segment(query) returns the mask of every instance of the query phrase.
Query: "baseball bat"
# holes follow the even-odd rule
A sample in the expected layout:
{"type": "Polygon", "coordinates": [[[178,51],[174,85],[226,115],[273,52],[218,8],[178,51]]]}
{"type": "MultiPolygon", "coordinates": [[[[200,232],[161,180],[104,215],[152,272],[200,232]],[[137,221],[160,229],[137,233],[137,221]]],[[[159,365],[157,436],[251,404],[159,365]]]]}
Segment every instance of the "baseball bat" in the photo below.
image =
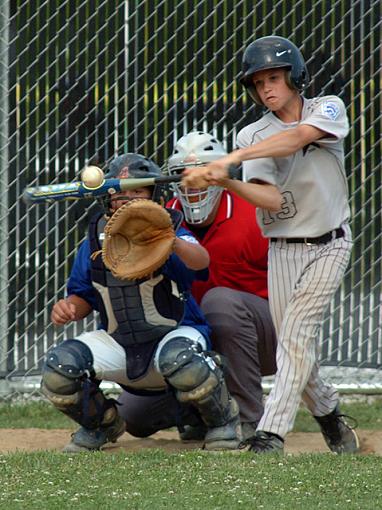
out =
{"type": "Polygon", "coordinates": [[[81,181],[57,184],[44,185],[35,187],[27,187],[23,193],[23,200],[28,204],[33,204],[47,202],[51,202],[63,200],[74,200],[83,198],[87,199],[109,194],[119,193],[123,191],[161,184],[180,182],[182,175],[170,175],[151,178],[128,178],[117,179],[119,178],[104,179],[99,186],[92,188],[86,186],[81,181]]]}

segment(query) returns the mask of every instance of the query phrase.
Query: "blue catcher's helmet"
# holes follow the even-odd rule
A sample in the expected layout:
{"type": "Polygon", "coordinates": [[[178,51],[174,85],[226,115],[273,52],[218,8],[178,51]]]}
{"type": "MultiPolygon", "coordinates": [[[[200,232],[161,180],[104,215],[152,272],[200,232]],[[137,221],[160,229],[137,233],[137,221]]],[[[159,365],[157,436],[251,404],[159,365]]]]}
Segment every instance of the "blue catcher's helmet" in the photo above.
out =
{"type": "MultiPolygon", "coordinates": [[[[135,153],[128,153],[115,157],[109,164],[105,173],[105,178],[154,178],[162,175],[160,168],[154,161],[142,155],[135,153]]],[[[159,202],[161,199],[163,187],[159,185],[151,186],[152,190],[151,200],[159,202]]],[[[110,201],[113,199],[113,195],[108,195],[104,200],[104,205],[108,212],[110,207],[110,201]]]]}

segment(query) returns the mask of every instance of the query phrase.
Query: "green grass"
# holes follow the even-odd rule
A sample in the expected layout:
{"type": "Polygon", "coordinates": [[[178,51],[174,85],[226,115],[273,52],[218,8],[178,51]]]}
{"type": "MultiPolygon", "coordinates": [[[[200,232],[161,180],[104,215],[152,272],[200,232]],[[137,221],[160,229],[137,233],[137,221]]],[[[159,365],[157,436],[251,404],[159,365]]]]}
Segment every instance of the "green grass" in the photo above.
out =
{"type": "MultiPolygon", "coordinates": [[[[0,403],[0,428],[28,428],[33,427],[46,429],[63,428],[76,428],[76,425],[67,417],[58,411],[49,403],[45,401],[33,401],[29,403],[18,403],[14,404],[10,403],[0,403]]],[[[343,404],[341,407],[342,412],[351,416],[357,420],[359,428],[375,430],[382,429],[382,398],[372,400],[372,403],[362,402],[343,404]]],[[[305,432],[312,432],[319,431],[318,426],[307,410],[301,409],[297,416],[294,431],[305,432]]]]}
{"type": "Polygon", "coordinates": [[[69,428],[76,428],[76,424],[69,418],[54,408],[50,403],[43,401],[33,401],[28,403],[4,403],[0,404],[0,428],[39,428],[46,429],[69,428]]]}
{"type": "MultiPolygon", "coordinates": [[[[198,450],[173,453],[154,449],[145,449],[139,452],[97,452],[72,455],[49,451],[44,452],[0,454],[0,510],[68,509],[85,510],[105,509],[160,510],[165,509],[204,510],[269,509],[308,510],[312,509],[368,510],[382,508],[381,457],[373,455],[363,456],[335,456],[329,453],[293,456],[255,456],[250,453],[209,453],[198,450]]],[[[26,405],[5,403],[0,405],[0,427],[76,428],[76,425],[46,402],[34,401],[26,405]]],[[[341,406],[344,412],[357,418],[360,428],[382,429],[382,401],[376,400],[371,403],[359,402],[341,406]]],[[[306,411],[299,411],[294,431],[318,431],[315,423],[306,411]]]]}
{"type": "Polygon", "coordinates": [[[232,453],[216,454],[189,451],[179,454],[169,454],[159,450],[146,450],[135,454],[120,453],[108,455],[103,453],[83,454],[68,456],[63,454],[42,452],[25,455],[20,453],[0,456],[0,509],[11,509],[109,509],[204,509],[294,509],[359,509],[363,510],[381,508],[378,502],[382,501],[382,485],[380,481],[380,457],[337,457],[329,454],[319,455],[253,457],[251,453],[232,453]]]}

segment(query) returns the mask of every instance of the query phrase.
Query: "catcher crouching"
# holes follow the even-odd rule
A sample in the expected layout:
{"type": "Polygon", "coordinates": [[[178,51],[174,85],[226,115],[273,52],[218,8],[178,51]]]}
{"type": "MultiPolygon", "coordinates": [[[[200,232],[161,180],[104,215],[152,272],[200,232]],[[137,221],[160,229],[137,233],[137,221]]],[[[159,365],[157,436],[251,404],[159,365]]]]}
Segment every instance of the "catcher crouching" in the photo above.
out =
{"type": "MultiPolygon", "coordinates": [[[[179,211],[165,209],[157,204],[162,191],[156,186],[140,188],[109,197],[104,200],[105,212],[97,214],[90,222],[88,237],[79,248],[67,286],[67,297],[58,301],[53,307],[51,317],[53,324],[61,325],[82,319],[94,310],[100,313],[101,327],[95,331],[83,333],[52,348],[47,354],[42,377],[42,391],[54,406],[81,425],[63,451],[71,453],[99,449],[108,442],[115,442],[125,431],[125,422],[118,414],[116,402],[105,397],[99,386],[102,380],[114,381],[129,392],[146,395],[172,391],[179,403],[179,426],[204,424],[207,430],[203,448],[210,450],[228,450],[238,448],[241,438],[240,422],[238,405],[228,392],[219,356],[209,350],[209,326],[190,292],[194,279],[207,280],[209,259],[208,253],[187,230],[180,226],[183,217],[179,211]]],[[[154,162],[140,155],[130,153],[114,158],[105,177],[135,178],[160,176],[160,169],[154,162]]]]}

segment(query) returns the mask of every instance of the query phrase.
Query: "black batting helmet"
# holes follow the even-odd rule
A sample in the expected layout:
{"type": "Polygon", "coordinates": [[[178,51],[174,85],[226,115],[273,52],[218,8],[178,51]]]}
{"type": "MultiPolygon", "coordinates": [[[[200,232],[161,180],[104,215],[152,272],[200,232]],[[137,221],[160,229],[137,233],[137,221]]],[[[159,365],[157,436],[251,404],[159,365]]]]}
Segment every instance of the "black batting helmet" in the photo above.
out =
{"type": "Polygon", "coordinates": [[[253,100],[258,104],[262,104],[252,80],[252,75],[258,71],[263,70],[277,68],[288,68],[289,86],[296,89],[301,92],[309,85],[309,74],[303,57],[297,46],[287,39],[279,36],[267,36],[258,39],[248,45],[243,54],[242,69],[243,73],[240,79],[240,81],[247,89],[253,100]]]}
{"type": "MultiPolygon", "coordinates": [[[[142,155],[134,153],[126,153],[113,159],[106,169],[105,178],[153,178],[158,177],[162,175],[160,168],[154,161],[142,155]]],[[[152,200],[160,201],[162,191],[160,186],[152,186],[152,200]]],[[[112,200],[112,195],[107,195],[104,199],[104,205],[106,210],[108,210],[110,206],[110,200],[112,200]]]]}

